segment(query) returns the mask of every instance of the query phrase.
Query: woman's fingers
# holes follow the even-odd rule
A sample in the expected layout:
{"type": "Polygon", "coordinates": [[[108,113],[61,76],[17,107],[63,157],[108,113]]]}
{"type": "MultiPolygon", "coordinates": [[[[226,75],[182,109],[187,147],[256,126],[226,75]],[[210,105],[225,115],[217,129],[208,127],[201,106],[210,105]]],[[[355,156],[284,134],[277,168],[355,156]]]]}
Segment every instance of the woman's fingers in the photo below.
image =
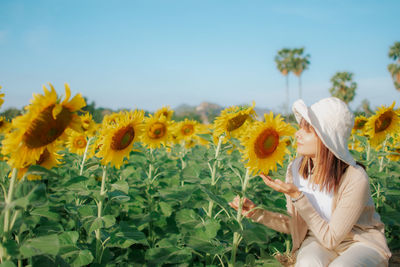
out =
{"type": "Polygon", "coordinates": [[[275,190],[286,194],[290,192],[291,190],[291,185],[282,181],[278,179],[273,180],[271,177],[260,174],[265,184],[275,190]]]}
{"type": "Polygon", "coordinates": [[[243,207],[247,207],[245,208],[249,210],[255,207],[255,205],[250,199],[244,198],[243,205],[243,207]]]}
{"type": "Polygon", "coordinates": [[[229,202],[229,205],[236,210],[238,209],[240,199],[239,196],[237,196],[231,201],[233,202],[229,202]]]}
{"type": "Polygon", "coordinates": [[[281,189],[279,184],[276,183],[276,179],[275,181],[273,180],[268,176],[260,175],[262,178],[265,184],[275,190],[281,192],[280,189],[281,189]]]}
{"type": "Polygon", "coordinates": [[[290,195],[290,196],[295,193],[299,191],[298,190],[297,186],[292,183],[287,183],[277,179],[274,180],[270,178],[272,177],[266,176],[264,174],[260,174],[260,176],[263,179],[264,183],[273,189],[279,192],[290,195]]]}
{"type": "MultiPolygon", "coordinates": [[[[243,199],[242,208],[242,212],[247,212],[255,207],[255,204],[250,200],[246,198],[243,199]]],[[[240,198],[241,197],[237,196],[232,200],[233,201],[228,203],[230,206],[236,210],[238,210],[238,209],[240,202],[240,198]]]]}
{"type": "Polygon", "coordinates": [[[236,210],[239,208],[232,202],[227,203],[233,208],[236,210]]]}
{"type": "Polygon", "coordinates": [[[270,180],[272,180],[270,176],[265,175],[264,173],[260,173],[259,176],[261,176],[264,180],[264,178],[270,180]]]}

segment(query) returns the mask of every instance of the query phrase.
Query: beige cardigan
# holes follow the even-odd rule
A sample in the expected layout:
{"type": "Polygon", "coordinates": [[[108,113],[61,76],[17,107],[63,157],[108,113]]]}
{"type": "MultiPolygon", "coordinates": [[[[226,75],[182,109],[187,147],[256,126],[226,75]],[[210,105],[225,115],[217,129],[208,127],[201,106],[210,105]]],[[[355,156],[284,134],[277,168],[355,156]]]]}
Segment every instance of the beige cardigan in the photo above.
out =
{"type": "MultiPolygon", "coordinates": [[[[368,176],[363,168],[357,165],[356,167],[349,166],[340,182],[337,192],[334,194],[332,204],[332,215],[329,222],[326,221],[319,215],[305,196],[292,204],[290,197],[286,194],[287,208],[289,216],[265,210],[258,210],[250,217],[253,221],[261,223],[276,231],[291,234],[293,243],[292,252],[296,252],[306,237],[308,230],[310,230],[309,235],[314,235],[321,244],[328,249],[340,252],[345,250],[353,243],[358,241],[366,244],[374,248],[383,256],[388,259],[392,256],[388,247],[384,233],[384,224],[380,221],[380,216],[376,213],[370,190],[368,176]]],[[[286,177],[286,182],[293,183],[292,170],[292,161],[288,167],[286,177]]]]}

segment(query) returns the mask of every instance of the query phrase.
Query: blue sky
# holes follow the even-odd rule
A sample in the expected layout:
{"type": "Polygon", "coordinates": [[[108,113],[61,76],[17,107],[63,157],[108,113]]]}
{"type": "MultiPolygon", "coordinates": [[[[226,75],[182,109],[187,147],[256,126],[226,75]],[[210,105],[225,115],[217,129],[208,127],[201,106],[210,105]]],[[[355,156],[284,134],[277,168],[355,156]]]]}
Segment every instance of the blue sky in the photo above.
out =
{"type": "MultiPolygon", "coordinates": [[[[62,95],[65,82],[69,83],[73,94],[80,92],[98,106],[113,108],[138,108],[153,111],[164,105],[169,105],[173,108],[183,103],[197,105],[205,101],[227,106],[255,102],[257,107],[281,110],[285,99],[285,79],[276,68],[274,58],[278,50],[285,47],[305,47],[305,51],[311,56],[309,69],[302,75],[303,95],[306,103],[311,104],[321,98],[329,96],[330,78],[338,71],[349,71],[354,73],[354,79],[358,84],[357,94],[350,106],[355,109],[363,99],[368,99],[373,107],[391,104],[394,99],[400,105],[400,92],[395,90],[386,66],[392,61],[387,56],[389,47],[400,40],[400,1],[334,1],[188,0],[146,0],[138,1],[64,0],[32,1],[0,0],[0,83],[6,96],[2,110],[11,107],[19,108],[29,103],[33,93],[43,93],[42,86],[50,81],[62,95]]],[[[290,103],[298,98],[297,78],[291,76],[290,81],[290,103]]]]}

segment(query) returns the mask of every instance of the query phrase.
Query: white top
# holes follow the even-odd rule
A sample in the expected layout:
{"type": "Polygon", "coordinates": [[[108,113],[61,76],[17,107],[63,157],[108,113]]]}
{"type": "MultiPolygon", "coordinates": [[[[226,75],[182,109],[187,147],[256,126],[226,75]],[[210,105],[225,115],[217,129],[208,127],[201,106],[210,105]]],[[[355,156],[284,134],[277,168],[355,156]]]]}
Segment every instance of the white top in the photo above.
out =
{"type": "Polygon", "coordinates": [[[318,184],[313,187],[311,183],[309,185],[309,179],[304,179],[304,177],[300,175],[298,171],[300,166],[300,162],[302,157],[295,159],[293,163],[293,182],[298,188],[308,199],[317,212],[320,214],[323,219],[329,222],[331,217],[332,209],[333,192],[326,192],[326,190],[320,191],[318,184]]]}

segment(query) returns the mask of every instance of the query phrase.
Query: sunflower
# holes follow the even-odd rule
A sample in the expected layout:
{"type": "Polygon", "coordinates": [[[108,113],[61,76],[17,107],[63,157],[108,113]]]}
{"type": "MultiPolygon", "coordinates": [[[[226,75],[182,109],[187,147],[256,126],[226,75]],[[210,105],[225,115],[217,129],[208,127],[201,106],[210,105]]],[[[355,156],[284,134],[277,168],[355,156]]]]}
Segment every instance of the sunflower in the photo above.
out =
{"type": "Polygon", "coordinates": [[[155,112],[154,117],[159,118],[162,116],[166,117],[167,120],[171,120],[174,112],[174,110],[170,109],[170,107],[168,106],[164,107],[163,105],[163,107],[155,112]]]}
{"type": "Polygon", "coordinates": [[[292,153],[295,153],[297,149],[297,144],[296,139],[291,136],[292,137],[286,136],[288,137],[284,137],[282,140],[292,153]]]}
{"type": "Polygon", "coordinates": [[[68,135],[67,142],[66,140],[66,145],[70,152],[79,155],[83,155],[86,149],[88,139],[85,133],[80,133],[75,131],[69,130],[71,131],[67,131],[68,135]]]}
{"type": "Polygon", "coordinates": [[[359,115],[361,116],[357,116],[355,119],[354,125],[352,130],[352,134],[363,133],[365,129],[365,126],[368,121],[368,120],[365,116],[359,115]]]}
{"type": "Polygon", "coordinates": [[[167,143],[166,148],[167,146],[169,151],[174,145],[179,144],[180,144],[182,140],[181,140],[179,135],[178,134],[178,123],[174,121],[170,121],[169,125],[171,130],[170,131],[170,135],[168,141],[168,145],[167,143]]]}
{"type": "Polygon", "coordinates": [[[103,127],[111,125],[115,125],[122,116],[123,116],[121,112],[117,113],[114,113],[108,114],[103,117],[103,119],[101,127],[103,127]]]}
{"type": "Polygon", "coordinates": [[[199,122],[185,118],[185,120],[180,122],[176,123],[175,128],[175,132],[179,139],[183,140],[188,141],[192,140],[200,130],[200,126],[199,122]]]}
{"type": "Polygon", "coordinates": [[[267,174],[270,170],[276,171],[278,162],[281,166],[286,153],[288,153],[286,140],[283,136],[292,136],[296,130],[293,127],[283,121],[279,114],[274,118],[273,113],[271,112],[268,114],[264,114],[265,122],[255,122],[251,130],[248,132],[249,138],[242,143],[244,147],[242,151],[242,158],[246,163],[246,168],[247,166],[253,175],[259,172],[263,172],[267,174]]]}
{"type": "MultiPolygon", "coordinates": [[[[3,99],[5,95],[4,93],[0,93],[0,108],[4,102],[4,99],[3,99]]],[[[2,87],[0,85],[0,91],[2,87]]]]}
{"type": "Polygon", "coordinates": [[[90,113],[86,112],[86,113],[80,116],[81,120],[81,127],[83,131],[84,132],[90,137],[94,136],[97,130],[97,125],[92,118],[92,116],[90,113]]]}
{"type": "MultiPolygon", "coordinates": [[[[55,152],[51,152],[46,149],[45,149],[37,161],[32,164],[26,165],[22,168],[19,168],[17,177],[18,179],[22,179],[25,174],[30,166],[31,165],[38,165],[43,167],[47,169],[50,169],[60,164],[60,161],[62,157],[63,156],[55,152]]],[[[31,174],[30,173],[27,177],[28,180],[40,180],[42,176],[31,174]]]]}
{"type": "Polygon", "coordinates": [[[385,151],[390,153],[387,156],[388,159],[394,162],[399,162],[400,160],[400,136],[398,135],[397,137],[393,139],[393,141],[390,145],[386,147],[385,151]]]}
{"type": "Polygon", "coordinates": [[[97,144],[99,145],[99,150],[96,155],[102,159],[102,164],[105,165],[109,163],[119,169],[122,164],[125,157],[129,159],[129,155],[132,150],[134,143],[138,141],[142,133],[143,128],[142,123],[144,115],[144,111],[137,111],[131,112],[120,112],[119,115],[115,117],[115,124],[103,125],[100,135],[100,138],[97,144]]]}
{"type": "Polygon", "coordinates": [[[349,150],[354,150],[359,152],[363,152],[365,149],[365,148],[360,140],[356,138],[354,138],[354,139],[349,142],[348,141],[348,146],[349,150]]]}
{"type": "Polygon", "coordinates": [[[174,124],[173,123],[170,140],[171,139],[175,141],[172,141],[176,144],[183,143],[184,147],[188,149],[192,148],[197,145],[200,144],[204,145],[204,142],[208,143],[208,141],[204,139],[197,135],[198,134],[203,133],[203,128],[199,122],[185,118],[185,120],[174,124]]]}
{"type": "Polygon", "coordinates": [[[394,110],[395,101],[390,107],[381,106],[378,110],[375,115],[369,118],[365,126],[367,135],[370,137],[370,142],[373,147],[377,146],[385,140],[388,135],[393,136],[400,131],[400,117],[399,119],[400,114],[399,110],[394,110]]]}
{"type": "Polygon", "coordinates": [[[144,128],[144,132],[142,136],[142,141],[147,147],[152,149],[157,148],[163,145],[166,145],[170,138],[171,134],[171,128],[170,130],[171,121],[168,121],[165,116],[161,116],[158,118],[149,114],[149,117],[146,117],[144,122],[145,124],[144,128]]]}
{"type": "Polygon", "coordinates": [[[243,129],[246,129],[248,124],[253,120],[253,116],[255,116],[254,108],[255,104],[254,101],[251,107],[246,107],[234,106],[224,109],[221,113],[215,120],[213,126],[214,134],[218,137],[225,133],[228,138],[234,137],[237,138],[240,136],[243,129]]]}
{"type": "Polygon", "coordinates": [[[0,134],[4,134],[8,133],[11,129],[11,123],[6,120],[4,116],[0,116],[0,134]]]}
{"type": "MultiPolygon", "coordinates": [[[[200,124],[199,130],[198,134],[207,134],[211,136],[212,136],[212,132],[210,128],[213,126],[209,124],[200,124]]],[[[205,139],[201,136],[200,135],[196,135],[196,136],[198,139],[198,143],[203,146],[206,146],[208,149],[210,145],[210,142],[206,139],[205,139]]]]}
{"type": "Polygon", "coordinates": [[[393,152],[387,156],[389,160],[393,161],[394,162],[399,162],[400,160],[400,144],[396,145],[398,146],[392,147],[387,151],[389,152],[393,152]]]}
{"type": "Polygon", "coordinates": [[[12,124],[13,129],[10,133],[6,134],[5,138],[2,143],[3,144],[2,153],[9,156],[8,163],[13,167],[20,168],[27,164],[31,164],[35,163],[46,149],[51,152],[54,152],[55,141],[64,135],[65,129],[70,128],[80,131],[80,119],[76,112],[85,106],[85,101],[79,93],[69,100],[71,93],[68,84],[65,84],[65,98],[62,103],[53,87],[50,83],[51,92],[44,85],[44,95],[34,94],[30,105],[25,107],[26,113],[13,119],[12,124]]]}

